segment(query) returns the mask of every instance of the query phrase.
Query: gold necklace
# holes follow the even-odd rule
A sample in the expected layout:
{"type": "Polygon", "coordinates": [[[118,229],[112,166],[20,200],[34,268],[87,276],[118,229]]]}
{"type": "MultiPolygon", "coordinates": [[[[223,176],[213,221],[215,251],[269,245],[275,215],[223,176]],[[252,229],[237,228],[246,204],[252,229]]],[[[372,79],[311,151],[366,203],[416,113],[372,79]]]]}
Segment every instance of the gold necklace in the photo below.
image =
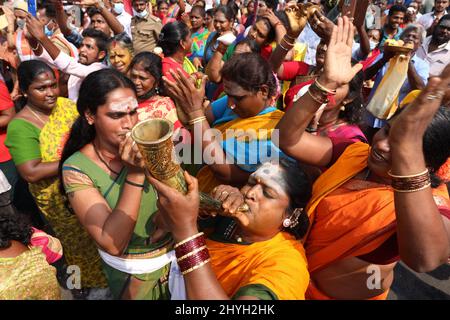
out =
{"type": "Polygon", "coordinates": [[[36,118],[44,125],[46,124],[46,122],[42,120],[42,119],[35,111],[34,112],[32,108],[27,105],[27,106],[30,111],[35,117],[36,118]]]}

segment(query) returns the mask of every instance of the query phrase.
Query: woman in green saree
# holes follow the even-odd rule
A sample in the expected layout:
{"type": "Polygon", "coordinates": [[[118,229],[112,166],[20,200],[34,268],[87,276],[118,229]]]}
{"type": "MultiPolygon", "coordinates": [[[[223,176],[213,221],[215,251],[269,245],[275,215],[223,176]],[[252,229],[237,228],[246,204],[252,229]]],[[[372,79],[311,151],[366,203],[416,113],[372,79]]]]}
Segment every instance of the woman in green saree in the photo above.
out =
{"type": "Polygon", "coordinates": [[[130,136],[131,130],[138,120],[137,113],[138,104],[133,83],[121,73],[111,69],[105,69],[90,74],[81,85],[77,108],[80,116],[75,123],[63,152],[61,172],[63,184],[73,210],[81,223],[96,243],[103,263],[103,269],[112,293],[116,299],[166,299],[170,297],[168,286],[168,273],[173,256],[171,235],[167,234],[155,235],[156,228],[153,219],[157,210],[155,190],[145,179],[142,158],[130,136]]]}

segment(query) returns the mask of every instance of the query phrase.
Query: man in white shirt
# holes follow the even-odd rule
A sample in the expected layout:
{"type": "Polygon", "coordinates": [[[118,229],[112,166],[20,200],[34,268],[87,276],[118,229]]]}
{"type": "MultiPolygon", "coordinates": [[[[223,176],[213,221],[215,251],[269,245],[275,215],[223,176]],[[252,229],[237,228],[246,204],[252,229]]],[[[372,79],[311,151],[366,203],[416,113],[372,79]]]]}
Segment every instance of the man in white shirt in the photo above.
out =
{"type": "Polygon", "coordinates": [[[123,0],[111,0],[112,7],[111,11],[124,28],[124,30],[131,39],[132,39],[131,28],[131,22],[132,16],[124,10],[124,4],[123,0]]]}
{"type": "Polygon", "coordinates": [[[433,35],[426,38],[426,39],[422,45],[416,53],[418,57],[429,62],[430,68],[430,76],[439,76],[443,70],[450,61],[450,14],[446,14],[448,15],[443,16],[434,30],[433,35]]]}
{"type": "Polygon", "coordinates": [[[423,15],[418,19],[418,23],[420,23],[427,31],[427,35],[431,35],[433,32],[434,27],[435,27],[441,18],[447,13],[447,9],[449,6],[450,0],[435,0],[434,11],[431,12],[423,15]]]}
{"type": "Polygon", "coordinates": [[[107,67],[103,62],[107,54],[108,36],[102,32],[91,28],[87,29],[83,32],[83,40],[79,50],[79,57],[78,61],[61,51],[44,33],[42,24],[35,17],[29,16],[26,19],[28,31],[31,36],[29,40],[35,55],[41,60],[70,75],[68,82],[68,95],[69,99],[76,101],[78,97],[80,87],[83,80],[91,73],[107,67]]]}

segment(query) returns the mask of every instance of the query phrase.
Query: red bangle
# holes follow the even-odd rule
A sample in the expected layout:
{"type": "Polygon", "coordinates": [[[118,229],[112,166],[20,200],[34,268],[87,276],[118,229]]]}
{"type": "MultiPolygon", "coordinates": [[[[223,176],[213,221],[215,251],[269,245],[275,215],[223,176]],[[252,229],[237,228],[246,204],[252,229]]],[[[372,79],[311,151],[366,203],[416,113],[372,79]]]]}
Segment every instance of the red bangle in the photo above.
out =
{"type": "Polygon", "coordinates": [[[207,248],[205,248],[197,253],[182,260],[178,261],[177,261],[180,268],[180,271],[183,272],[207,260],[210,258],[209,252],[207,248]]]}
{"type": "Polygon", "coordinates": [[[175,248],[175,252],[177,259],[181,258],[182,257],[188,253],[191,252],[196,249],[206,245],[205,239],[203,235],[198,237],[197,237],[175,248]]]}

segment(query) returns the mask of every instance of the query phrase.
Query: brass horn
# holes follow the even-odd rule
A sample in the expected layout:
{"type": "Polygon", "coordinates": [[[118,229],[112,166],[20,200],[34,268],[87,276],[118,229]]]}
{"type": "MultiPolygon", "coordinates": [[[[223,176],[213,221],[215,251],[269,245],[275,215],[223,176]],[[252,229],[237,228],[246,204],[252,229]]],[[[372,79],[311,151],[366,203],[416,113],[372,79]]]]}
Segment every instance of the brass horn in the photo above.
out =
{"type": "MultiPolygon", "coordinates": [[[[187,192],[187,188],[183,170],[177,162],[175,162],[174,147],[172,140],[173,130],[173,124],[169,121],[165,119],[148,119],[135,125],[131,133],[133,139],[136,143],[144,159],[147,169],[153,177],[167,185],[185,194],[187,192]]],[[[205,214],[214,215],[214,213],[223,213],[222,203],[205,193],[200,192],[200,213],[205,214]]],[[[238,212],[245,212],[250,210],[247,203],[238,208],[238,212]]]]}

